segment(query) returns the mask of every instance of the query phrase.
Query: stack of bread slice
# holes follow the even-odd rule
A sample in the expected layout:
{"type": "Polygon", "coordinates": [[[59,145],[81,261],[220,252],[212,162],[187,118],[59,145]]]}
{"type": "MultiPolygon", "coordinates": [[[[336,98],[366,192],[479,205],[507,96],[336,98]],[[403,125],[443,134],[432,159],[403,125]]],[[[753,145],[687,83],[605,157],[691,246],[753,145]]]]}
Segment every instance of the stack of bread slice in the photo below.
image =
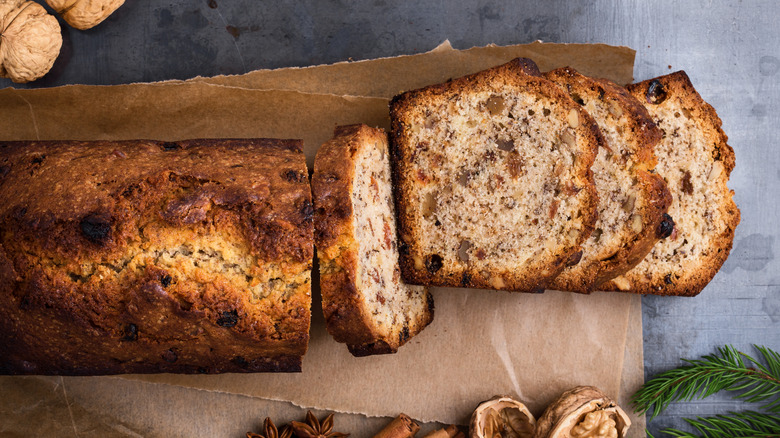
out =
{"type": "Polygon", "coordinates": [[[312,182],[315,207],[315,238],[320,264],[323,307],[329,332],[356,356],[393,352],[432,321],[433,301],[425,286],[468,287],[531,292],[551,289],[587,293],[600,289],[671,295],[696,295],[706,286],[728,256],[740,215],[727,184],[735,160],[714,110],[700,98],[683,71],[625,88],[607,80],[590,78],[566,67],[541,74],[532,60],[519,58],[503,65],[444,83],[400,94],[391,101],[391,142],[382,130],[357,125],[337,128],[335,137],[318,151],[312,182]]]}
{"type": "Polygon", "coordinates": [[[391,104],[391,142],[403,278],[413,284],[532,291],[548,288],[585,293],[600,289],[675,295],[695,295],[703,289],[724,262],[730,250],[740,214],[726,185],[735,160],[715,113],[696,92],[683,72],[629,86],[627,90],[607,80],[587,78],[568,67],[541,74],[530,59],[520,59],[469,76],[395,96],[391,104]]]}

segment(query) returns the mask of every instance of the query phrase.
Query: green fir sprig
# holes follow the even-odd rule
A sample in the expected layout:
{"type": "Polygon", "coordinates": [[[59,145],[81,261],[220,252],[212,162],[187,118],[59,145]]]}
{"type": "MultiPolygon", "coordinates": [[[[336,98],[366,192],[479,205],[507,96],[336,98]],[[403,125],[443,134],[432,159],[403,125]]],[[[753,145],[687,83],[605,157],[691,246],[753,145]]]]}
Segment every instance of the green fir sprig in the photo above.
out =
{"type": "MultiPolygon", "coordinates": [[[[714,417],[697,417],[697,419],[683,419],[705,437],[718,438],[747,438],[773,438],[780,437],[780,416],[752,411],[746,411],[739,413],[732,412],[728,415],[718,415],[714,417]]],[[[684,438],[698,438],[699,435],[674,429],[667,429],[663,432],[673,437],[684,438]]]]}
{"type": "Polygon", "coordinates": [[[632,398],[632,403],[637,413],[644,414],[652,409],[651,419],[656,417],[674,401],[689,401],[695,398],[702,399],[722,390],[735,391],[734,398],[759,405],[765,412],[748,411],[695,419],[684,419],[702,435],[696,435],[674,429],[666,429],[661,432],[674,437],[695,438],[755,437],[760,438],[780,437],[780,416],[772,414],[780,414],[780,354],[764,346],[753,346],[760,352],[762,360],[758,360],[729,346],[718,349],[718,354],[705,356],[698,360],[684,360],[687,365],[661,373],[646,383],[632,398]]]}

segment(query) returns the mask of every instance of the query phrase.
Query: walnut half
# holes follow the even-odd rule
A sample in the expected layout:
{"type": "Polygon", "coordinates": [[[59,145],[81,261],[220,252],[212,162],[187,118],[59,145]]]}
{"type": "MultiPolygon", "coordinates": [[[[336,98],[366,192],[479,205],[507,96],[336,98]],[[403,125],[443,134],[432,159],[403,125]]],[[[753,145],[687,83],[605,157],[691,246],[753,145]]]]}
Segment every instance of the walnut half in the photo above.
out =
{"type": "Polygon", "coordinates": [[[625,438],[631,423],[625,412],[613,401],[597,388],[588,386],[580,386],[564,393],[545,410],[538,422],[534,438],[625,438]]]}
{"type": "Polygon", "coordinates": [[[60,51],[62,44],[61,30],[56,18],[46,12],[42,6],[32,1],[20,0],[0,0],[0,77],[6,77],[17,83],[23,83],[35,80],[46,74],[51,68],[60,51]]]}
{"type": "Polygon", "coordinates": [[[492,399],[481,403],[472,414],[469,430],[469,438],[533,438],[536,420],[524,404],[507,396],[497,396],[492,399]]]}

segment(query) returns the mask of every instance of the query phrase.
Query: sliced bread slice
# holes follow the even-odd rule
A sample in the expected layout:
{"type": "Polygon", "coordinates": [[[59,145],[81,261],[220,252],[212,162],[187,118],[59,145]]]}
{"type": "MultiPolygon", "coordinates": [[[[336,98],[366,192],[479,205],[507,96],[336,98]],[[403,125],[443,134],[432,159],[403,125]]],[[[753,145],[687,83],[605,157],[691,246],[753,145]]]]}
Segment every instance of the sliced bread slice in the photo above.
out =
{"type": "Polygon", "coordinates": [[[401,269],[405,280],[414,284],[482,288],[521,291],[537,291],[544,288],[580,250],[581,245],[594,227],[597,201],[591,168],[601,137],[595,122],[579,105],[552,83],[543,78],[532,60],[519,58],[504,65],[444,83],[404,93],[391,101],[391,143],[401,246],[401,269]]]}
{"type": "Polygon", "coordinates": [[[662,178],[653,172],[656,162],[653,147],[661,140],[661,133],[642,104],[623,88],[608,80],[589,78],[567,67],[545,73],[545,77],[558,85],[586,110],[596,121],[605,139],[604,145],[600,148],[592,168],[599,198],[598,215],[594,231],[582,246],[582,258],[578,264],[568,267],[553,281],[549,288],[584,293],[593,291],[598,285],[627,271],[640,262],[663,235],[658,233],[659,227],[664,230],[669,224],[662,225],[672,198],[662,178]]]}
{"type": "Polygon", "coordinates": [[[425,287],[407,285],[401,279],[396,238],[396,223],[392,191],[387,136],[383,130],[361,125],[337,127],[333,139],[324,144],[316,155],[312,182],[315,210],[315,241],[320,268],[322,304],[328,330],[336,340],[347,344],[350,352],[356,356],[362,356],[396,352],[399,347],[429,324],[433,317],[433,300],[425,287]]]}
{"type": "Polygon", "coordinates": [[[735,163],[735,156],[721,127],[722,122],[712,107],[704,101],[694,88],[685,72],[679,71],[674,73],[628,86],[628,91],[641,101],[664,135],[655,150],[658,158],[657,172],[664,178],[674,198],[668,213],[674,218],[675,226],[670,237],[656,244],[646,258],[635,268],[605,285],[604,290],[623,290],[646,294],[693,296],[698,294],[714,276],[727,258],[732,246],[735,229],[740,220],[740,213],[733,199],[733,191],[726,186],[735,163]]]}

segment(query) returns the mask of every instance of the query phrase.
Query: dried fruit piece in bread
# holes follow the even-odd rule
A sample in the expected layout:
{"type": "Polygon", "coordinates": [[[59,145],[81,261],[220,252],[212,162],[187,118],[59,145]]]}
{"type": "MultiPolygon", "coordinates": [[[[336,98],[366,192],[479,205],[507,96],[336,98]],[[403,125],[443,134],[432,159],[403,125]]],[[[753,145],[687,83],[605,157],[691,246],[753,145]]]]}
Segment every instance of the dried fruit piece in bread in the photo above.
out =
{"type": "Polygon", "coordinates": [[[578,251],[592,230],[596,215],[597,198],[590,169],[601,138],[596,124],[585,111],[552,83],[543,78],[532,60],[519,58],[504,65],[444,83],[404,93],[391,101],[391,148],[394,160],[393,174],[397,185],[397,210],[401,243],[401,267],[405,280],[414,284],[530,291],[542,290],[578,251]]]}
{"type": "Polygon", "coordinates": [[[726,186],[735,162],[735,156],[721,128],[722,122],[712,107],[703,100],[693,86],[685,72],[678,72],[627,86],[628,91],[642,102],[663,133],[663,138],[656,148],[658,163],[656,170],[665,179],[674,199],[668,213],[674,218],[675,226],[669,237],[655,245],[648,256],[635,268],[605,285],[604,290],[624,290],[646,294],[693,296],[698,294],[714,276],[727,258],[733,243],[735,229],[740,220],[740,212],[733,200],[733,191],[726,186]]]}
{"type": "Polygon", "coordinates": [[[398,348],[428,325],[433,319],[433,300],[425,287],[407,285],[401,279],[398,258],[395,211],[393,201],[387,138],[385,131],[362,125],[352,125],[337,128],[333,139],[323,145],[316,155],[312,183],[315,206],[315,239],[320,266],[322,301],[328,330],[335,339],[346,344],[353,355],[361,356],[396,352],[398,348]]]}
{"type": "Polygon", "coordinates": [[[553,289],[585,293],[592,291],[600,284],[629,270],[641,261],[660,238],[658,230],[664,220],[668,221],[666,213],[672,198],[662,178],[653,172],[656,162],[653,148],[661,138],[661,133],[642,104],[623,88],[608,80],[589,78],[566,66],[546,73],[545,77],[558,85],[586,110],[598,124],[605,141],[598,153],[592,168],[599,198],[598,215],[594,231],[583,245],[581,262],[565,269],[549,287],[553,289]]]}

